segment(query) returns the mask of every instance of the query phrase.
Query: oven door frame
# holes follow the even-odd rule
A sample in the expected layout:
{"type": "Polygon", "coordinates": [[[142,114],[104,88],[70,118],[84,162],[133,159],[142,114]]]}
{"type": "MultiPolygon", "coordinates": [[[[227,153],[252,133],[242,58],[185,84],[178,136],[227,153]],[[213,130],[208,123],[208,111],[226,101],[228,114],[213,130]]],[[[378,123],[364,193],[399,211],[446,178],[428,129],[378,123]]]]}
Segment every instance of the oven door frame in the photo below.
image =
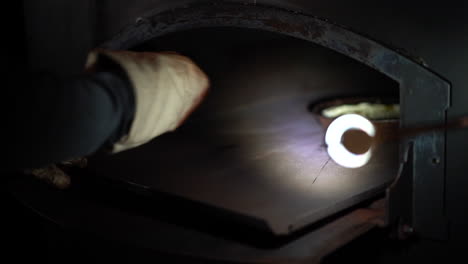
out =
{"type": "MultiPolygon", "coordinates": [[[[138,17],[133,25],[129,25],[113,38],[101,45],[102,48],[115,49],[128,49],[153,38],[174,32],[205,27],[235,27],[257,29],[278,33],[305,40],[333,50],[358,61],[378,71],[399,83],[401,112],[400,127],[409,127],[427,124],[446,124],[446,112],[450,105],[450,93],[451,85],[448,81],[425,65],[423,61],[397,48],[385,45],[345,27],[320,18],[275,7],[259,5],[221,2],[216,4],[206,3],[198,3],[164,11],[154,11],[145,16],[138,17]]],[[[400,144],[400,169],[395,182],[387,191],[387,224],[394,224],[416,232],[423,237],[445,240],[448,234],[444,200],[446,156],[446,130],[426,133],[402,140],[400,144]]]]}

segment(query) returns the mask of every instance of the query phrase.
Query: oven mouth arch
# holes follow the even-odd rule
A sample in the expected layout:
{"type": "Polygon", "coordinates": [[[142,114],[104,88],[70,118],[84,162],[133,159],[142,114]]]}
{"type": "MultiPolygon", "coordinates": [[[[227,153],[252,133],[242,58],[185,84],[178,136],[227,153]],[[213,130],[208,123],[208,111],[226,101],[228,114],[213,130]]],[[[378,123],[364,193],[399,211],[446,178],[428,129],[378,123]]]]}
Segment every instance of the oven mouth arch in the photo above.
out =
{"type": "MultiPolygon", "coordinates": [[[[400,85],[400,99],[401,111],[400,126],[408,127],[426,124],[446,122],[446,112],[450,105],[450,83],[418,60],[401,51],[378,42],[366,36],[356,33],[345,27],[320,18],[272,6],[226,2],[219,3],[198,3],[163,11],[156,10],[143,17],[139,17],[133,25],[129,25],[112,39],[100,46],[111,49],[128,49],[152,39],[171,33],[198,28],[215,27],[229,27],[257,29],[281,34],[308,41],[332,50],[366,65],[392,79],[400,85]]],[[[426,161],[436,157],[445,157],[446,131],[439,131],[407,139],[401,142],[402,149],[412,143],[413,163],[413,196],[411,201],[413,209],[411,219],[413,227],[421,233],[433,233],[433,237],[443,236],[430,230],[441,230],[436,226],[442,226],[444,210],[445,159],[435,167],[426,161]],[[427,213],[423,205],[427,197],[437,197],[437,202],[432,204],[432,211],[427,213]]],[[[402,150],[399,158],[403,161],[405,154],[402,150]]]]}
{"type": "Polygon", "coordinates": [[[400,102],[402,106],[401,126],[406,127],[421,123],[446,122],[444,113],[450,105],[450,83],[432,70],[414,56],[406,54],[400,49],[392,48],[363,35],[356,33],[345,27],[317,17],[276,7],[263,5],[227,2],[219,3],[197,3],[159,12],[155,9],[146,16],[138,17],[134,24],[128,26],[110,40],[102,44],[101,48],[116,49],[129,49],[147,41],[171,33],[200,28],[230,27],[262,30],[280,34],[304,40],[332,50],[366,65],[400,84],[400,102]],[[414,116],[409,106],[420,99],[424,95],[425,103],[418,105],[419,110],[432,112],[430,114],[414,116]]]}

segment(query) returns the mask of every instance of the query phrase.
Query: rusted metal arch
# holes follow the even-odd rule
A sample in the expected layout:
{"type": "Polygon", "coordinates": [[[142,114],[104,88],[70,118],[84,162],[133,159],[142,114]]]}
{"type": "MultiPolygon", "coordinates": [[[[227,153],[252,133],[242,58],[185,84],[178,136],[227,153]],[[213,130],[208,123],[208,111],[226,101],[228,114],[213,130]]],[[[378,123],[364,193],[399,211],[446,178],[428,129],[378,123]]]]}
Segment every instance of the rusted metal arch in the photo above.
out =
{"type": "MultiPolygon", "coordinates": [[[[432,71],[420,61],[369,38],[356,33],[342,26],[334,24],[326,20],[300,13],[274,7],[250,4],[220,2],[195,4],[161,12],[155,11],[148,15],[137,18],[134,24],[127,27],[111,40],[103,44],[103,48],[118,49],[129,49],[146,41],[169,33],[204,27],[236,27],[265,30],[298,38],[326,47],[358,61],[386,75],[400,84],[401,126],[408,127],[429,123],[446,123],[445,113],[450,104],[450,84],[440,76],[432,71]]],[[[444,213],[445,149],[445,130],[429,133],[405,140],[401,146],[406,146],[413,141],[413,168],[411,178],[412,186],[403,187],[411,211],[402,216],[398,209],[391,210],[389,220],[393,221],[401,217],[418,232],[431,238],[444,238],[446,233],[444,213]],[[431,211],[423,206],[431,203],[431,211]],[[431,163],[430,160],[438,160],[438,163],[431,163]]],[[[389,191],[389,198],[399,196],[400,188],[389,191]]]]}

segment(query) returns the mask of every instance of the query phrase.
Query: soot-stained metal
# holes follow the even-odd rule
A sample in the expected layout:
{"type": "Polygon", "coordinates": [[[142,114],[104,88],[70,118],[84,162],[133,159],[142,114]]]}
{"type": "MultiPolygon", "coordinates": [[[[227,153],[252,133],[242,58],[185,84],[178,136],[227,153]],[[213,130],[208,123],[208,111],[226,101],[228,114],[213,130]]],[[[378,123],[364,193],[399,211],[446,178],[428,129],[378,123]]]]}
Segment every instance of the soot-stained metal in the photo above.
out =
{"type": "MultiPolygon", "coordinates": [[[[138,18],[136,23],[126,28],[113,39],[102,46],[111,49],[127,49],[154,38],[170,33],[197,28],[210,27],[235,27],[265,30],[298,38],[326,47],[358,61],[388,76],[400,84],[401,126],[406,127],[446,122],[445,114],[450,104],[450,84],[440,76],[432,71],[420,61],[371,39],[358,34],[344,27],[319,18],[274,7],[229,3],[203,3],[153,14],[138,18]]],[[[406,203],[412,203],[411,225],[416,232],[427,237],[442,239],[446,237],[446,224],[444,216],[444,200],[445,160],[439,157],[445,157],[445,131],[436,131],[401,141],[402,149],[406,149],[408,144],[413,143],[414,168],[412,172],[413,196],[406,203]],[[441,161],[435,163],[428,162],[435,158],[441,161]]],[[[398,207],[390,207],[391,220],[398,218],[398,207]]],[[[395,192],[390,198],[399,195],[395,192]]]]}

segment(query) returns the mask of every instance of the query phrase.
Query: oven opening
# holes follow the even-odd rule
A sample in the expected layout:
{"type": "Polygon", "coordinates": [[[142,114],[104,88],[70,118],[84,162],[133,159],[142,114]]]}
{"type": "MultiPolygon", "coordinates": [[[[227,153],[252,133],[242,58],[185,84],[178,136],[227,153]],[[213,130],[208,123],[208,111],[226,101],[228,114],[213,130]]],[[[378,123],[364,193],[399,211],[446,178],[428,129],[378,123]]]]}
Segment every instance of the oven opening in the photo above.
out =
{"type": "MultiPolygon", "coordinates": [[[[246,230],[256,230],[283,239],[346,210],[381,195],[398,173],[398,141],[384,140],[378,145],[370,161],[362,167],[354,169],[344,168],[329,158],[324,140],[326,125],[314,109],[325,102],[340,100],[351,104],[368,100],[374,102],[398,104],[399,86],[397,82],[357,61],[331,50],[303,40],[271,32],[253,29],[222,27],[212,27],[187,30],[168,34],[147,41],[131,48],[138,51],[175,51],[193,59],[210,77],[211,88],[204,102],[182,127],[175,132],[164,135],[141,147],[112,156],[101,157],[91,164],[89,170],[98,175],[142,190],[154,199],[154,204],[163,204],[157,201],[178,201],[173,205],[154,209],[179,224],[190,226],[195,222],[204,231],[213,229],[213,218],[224,225],[223,231],[217,230],[216,234],[222,236],[235,228],[237,240],[248,236],[246,230]]],[[[149,212],[153,202],[146,202],[149,212]]],[[[392,118],[398,127],[398,118],[392,118]]]]}

